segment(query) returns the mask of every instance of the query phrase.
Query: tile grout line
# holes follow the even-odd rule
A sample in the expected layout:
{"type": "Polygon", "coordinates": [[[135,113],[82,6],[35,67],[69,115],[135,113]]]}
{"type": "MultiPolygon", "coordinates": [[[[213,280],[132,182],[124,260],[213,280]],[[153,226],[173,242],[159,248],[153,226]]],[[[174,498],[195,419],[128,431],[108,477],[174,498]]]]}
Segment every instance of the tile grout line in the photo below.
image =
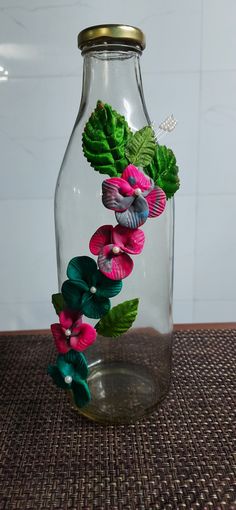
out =
{"type": "MultiPolygon", "coordinates": [[[[0,195],[0,203],[8,202],[12,202],[35,201],[35,202],[40,201],[53,201],[54,199],[54,195],[50,195],[52,196],[17,196],[1,197],[0,195]]],[[[208,193],[201,193],[201,197],[209,197],[209,198],[222,196],[220,197],[236,197],[236,191],[234,192],[228,192],[222,193],[218,192],[208,193]]],[[[180,199],[190,198],[194,198],[196,195],[196,193],[179,193],[178,196],[182,198],[180,199]]]]}
{"type": "Polygon", "coordinates": [[[204,14],[204,0],[201,0],[201,7],[200,42],[200,61],[199,78],[198,107],[198,122],[197,145],[197,163],[196,186],[196,192],[195,215],[195,227],[194,238],[193,261],[193,276],[192,274],[193,282],[193,299],[192,320],[195,321],[196,319],[195,315],[196,313],[196,285],[197,277],[196,279],[197,257],[196,253],[197,251],[197,244],[198,240],[197,227],[197,223],[199,207],[199,182],[200,160],[200,154],[201,132],[201,122],[202,114],[201,116],[202,93],[202,71],[203,49],[203,36],[204,14]]]}
{"type": "MultiPolygon", "coordinates": [[[[28,80],[32,79],[38,80],[43,79],[55,79],[82,78],[82,73],[76,74],[69,73],[67,74],[44,74],[33,75],[28,74],[22,75],[13,74],[8,76],[8,80],[4,83],[8,83],[15,80],[28,80]]],[[[170,70],[151,71],[147,70],[142,70],[142,74],[147,76],[152,75],[164,75],[168,74],[172,75],[187,74],[198,74],[200,70],[195,70],[190,68],[188,69],[178,69],[174,71],[170,69],[170,70]]],[[[236,72],[236,68],[233,67],[231,68],[204,69],[203,72],[206,73],[217,73],[222,72],[229,73],[236,72]]]]}

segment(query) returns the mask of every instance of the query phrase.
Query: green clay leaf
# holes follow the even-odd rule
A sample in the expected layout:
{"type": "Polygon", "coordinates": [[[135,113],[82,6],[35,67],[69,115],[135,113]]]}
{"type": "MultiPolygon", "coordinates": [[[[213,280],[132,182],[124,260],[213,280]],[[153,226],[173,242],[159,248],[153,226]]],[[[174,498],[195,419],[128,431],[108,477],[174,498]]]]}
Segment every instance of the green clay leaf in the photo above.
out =
{"type": "Polygon", "coordinates": [[[91,276],[97,269],[97,265],[94,259],[88,256],[78,256],[71,259],[68,265],[67,270],[67,275],[69,279],[79,283],[80,288],[84,290],[88,290],[89,286],[92,284],[91,280],[91,276]]]}
{"type": "Polygon", "coordinates": [[[93,168],[102,174],[108,174],[111,178],[120,174],[128,164],[125,154],[125,146],[131,133],[130,129],[124,117],[114,110],[112,108],[109,104],[105,104],[98,100],[96,107],[85,126],[82,138],[83,151],[86,158],[93,168]]]}
{"type": "Polygon", "coordinates": [[[60,388],[65,389],[69,389],[69,387],[67,383],[65,383],[64,379],[59,370],[57,366],[49,365],[47,369],[47,373],[51,376],[55,385],[60,388]]]}
{"type": "Polygon", "coordinates": [[[52,295],[52,303],[57,314],[59,315],[60,312],[65,308],[65,304],[64,299],[61,293],[57,293],[52,295]]]}
{"type": "Polygon", "coordinates": [[[62,377],[64,378],[67,376],[73,376],[74,369],[71,363],[67,362],[66,363],[65,356],[66,355],[60,354],[57,356],[56,365],[62,377]]]}
{"type": "Polygon", "coordinates": [[[121,335],[127,331],[131,327],[133,323],[136,318],[138,309],[139,300],[140,299],[137,298],[124,302],[114,307],[96,324],[95,328],[100,335],[107,337],[116,337],[121,335]]]}
{"type": "Polygon", "coordinates": [[[109,311],[111,306],[109,298],[108,298],[101,296],[97,296],[98,292],[94,295],[92,295],[88,293],[84,294],[81,305],[81,309],[84,315],[87,317],[95,319],[99,319],[101,317],[109,311]]]}
{"type": "Polygon", "coordinates": [[[100,298],[101,297],[111,298],[119,294],[121,290],[123,285],[122,280],[112,280],[104,275],[98,270],[96,274],[96,279],[95,286],[97,287],[97,291],[96,296],[100,298]]]}
{"type": "Polygon", "coordinates": [[[73,397],[75,405],[79,408],[81,408],[88,404],[91,399],[91,396],[90,391],[88,385],[85,381],[81,381],[77,383],[72,382],[72,387],[73,397]]]}
{"type": "Polygon", "coordinates": [[[86,379],[88,376],[88,366],[86,358],[83,353],[74,350],[70,350],[64,355],[63,356],[65,363],[73,365],[73,375],[69,373],[76,381],[82,379],[86,379]]]}
{"type": "Polygon", "coordinates": [[[144,170],[146,174],[154,180],[156,186],[162,188],[168,198],[171,198],[180,187],[180,181],[178,175],[178,171],[179,171],[173,151],[165,146],[157,145],[155,154],[153,160],[144,170]]]}
{"type": "Polygon", "coordinates": [[[131,163],[136,166],[145,166],[149,164],[152,160],[154,156],[156,145],[154,131],[150,126],[146,126],[133,134],[130,138],[126,146],[125,152],[126,156],[131,163]]]}
{"type": "Polygon", "coordinates": [[[63,284],[61,289],[66,304],[69,309],[81,311],[81,304],[82,300],[83,290],[79,287],[77,282],[69,281],[71,280],[66,280],[63,284]]]}

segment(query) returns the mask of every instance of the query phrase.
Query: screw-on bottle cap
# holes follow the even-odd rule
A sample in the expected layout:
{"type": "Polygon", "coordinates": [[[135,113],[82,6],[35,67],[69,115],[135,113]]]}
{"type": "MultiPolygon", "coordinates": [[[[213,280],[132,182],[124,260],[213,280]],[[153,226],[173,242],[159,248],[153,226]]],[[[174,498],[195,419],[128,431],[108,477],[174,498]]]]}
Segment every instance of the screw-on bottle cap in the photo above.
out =
{"type": "Polygon", "coordinates": [[[131,26],[126,25],[110,24],[105,25],[100,25],[89,27],[81,31],[78,35],[78,46],[81,50],[85,45],[95,42],[102,42],[131,44],[135,44],[140,46],[141,50],[144,50],[146,45],[145,35],[139,28],[131,26]]]}

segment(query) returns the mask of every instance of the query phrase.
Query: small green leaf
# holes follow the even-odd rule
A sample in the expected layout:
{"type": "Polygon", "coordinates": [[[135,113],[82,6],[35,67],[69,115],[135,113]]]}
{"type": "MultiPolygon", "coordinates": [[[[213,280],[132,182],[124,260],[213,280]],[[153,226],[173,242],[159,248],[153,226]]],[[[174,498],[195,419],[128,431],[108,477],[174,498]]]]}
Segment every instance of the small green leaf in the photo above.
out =
{"type": "Polygon", "coordinates": [[[180,187],[180,181],[178,175],[178,171],[179,171],[173,151],[165,146],[157,145],[154,157],[152,161],[144,170],[146,174],[154,180],[155,185],[163,189],[167,197],[167,198],[171,198],[180,187]]]}
{"type": "Polygon", "coordinates": [[[145,166],[149,164],[153,158],[155,151],[156,146],[155,139],[154,131],[150,126],[146,126],[135,133],[130,137],[126,146],[125,152],[126,156],[130,162],[136,166],[145,166]]]}
{"type": "Polygon", "coordinates": [[[114,110],[112,108],[109,104],[105,104],[98,100],[96,107],[85,126],[82,138],[83,151],[86,158],[93,168],[102,174],[107,174],[112,177],[119,175],[129,163],[125,155],[125,146],[131,133],[130,129],[124,117],[114,110]]]}
{"type": "Polygon", "coordinates": [[[65,303],[63,297],[61,293],[57,293],[52,295],[52,303],[57,314],[59,315],[59,314],[65,307],[65,303]]]}
{"type": "Polygon", "coordinates": [[[103,336],[108,337],[115,337],[119,336],[127,331],[132,325],[136,318],[138,309],[139,299],[135,297],[135,299],[124,302],[114,307],[105,315],[101,319],[96,325],[95,327],[98,333],[103,336]]]}

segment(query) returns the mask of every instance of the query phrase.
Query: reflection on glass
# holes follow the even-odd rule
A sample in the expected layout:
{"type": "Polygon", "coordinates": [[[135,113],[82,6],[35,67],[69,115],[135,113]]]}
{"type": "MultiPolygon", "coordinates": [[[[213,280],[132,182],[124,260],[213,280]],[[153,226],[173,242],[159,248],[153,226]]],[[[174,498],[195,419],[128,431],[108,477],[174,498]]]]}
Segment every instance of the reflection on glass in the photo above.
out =
{"type": "Polygon", "coordinates": [[[0,64],[0,81],[7,81],[8,79],[8,74],[9,74],[7,70],[2,66],[0,64]]]}

